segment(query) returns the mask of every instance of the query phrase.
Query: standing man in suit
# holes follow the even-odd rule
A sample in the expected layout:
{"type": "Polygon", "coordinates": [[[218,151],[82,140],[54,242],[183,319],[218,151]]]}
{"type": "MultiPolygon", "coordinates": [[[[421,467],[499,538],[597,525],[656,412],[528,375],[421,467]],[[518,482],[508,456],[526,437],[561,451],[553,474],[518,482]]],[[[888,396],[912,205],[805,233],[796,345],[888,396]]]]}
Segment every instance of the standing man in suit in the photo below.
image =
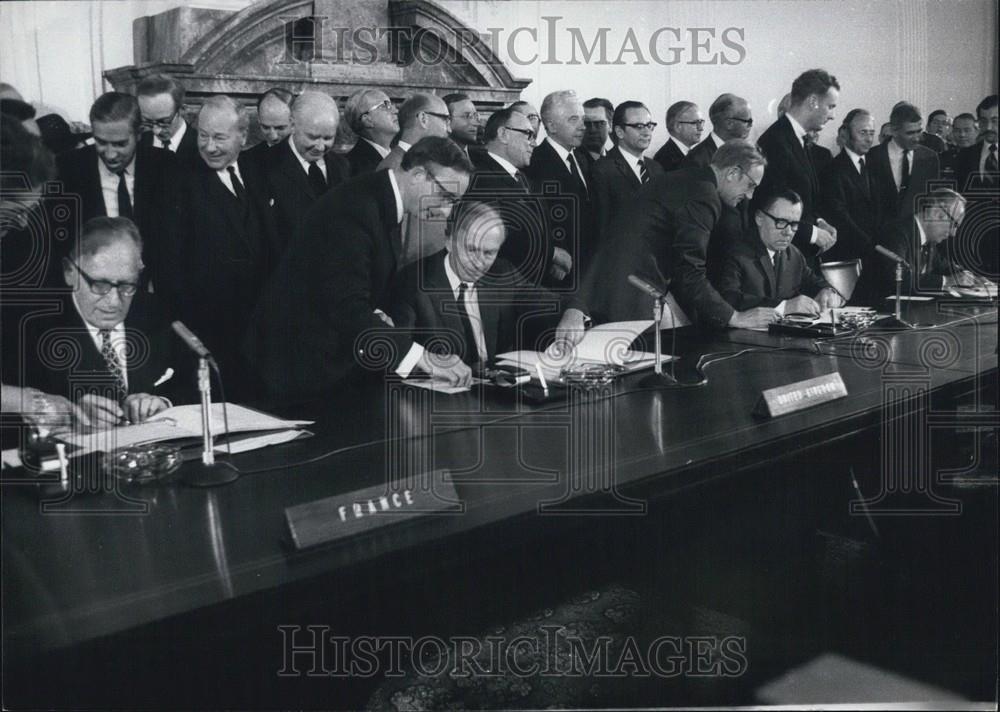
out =
{"type": "Polygon", "coordinates": [[[977,107],[978,122],[982,140],[967,148],[961,149],[955,158],[955,177],[958,188],[969,200],[968,211],[970,217],[965,228],[957,234],[958,252],[973,255],[968,260],[980,274],[989,275],[996,279],[1000,272],[1000,242],[995,215],[997,201],[1000,196],[1000,172],[998,166],[998,97],[995,93],[983,99],[977,107]]]}
{"type": "Polygon", "coordinates": [[[694,146],[701,140],[701,135],[705,125],[705,121],[699,107],[691,101],[680,101],[674,103],[668,108],[665,120],[669,135],[667,142],[657,151],[654,158],[662,167],[664,171],[671,171],[680,167],[683,160],[694,146]]]}
{"type": "Polygon", "coordinates": [[[802,219],[794,239],[795,245],[816,265],[817,255],[831,248],[836,242],[836,229],[818,216],[820,193],[819,179],[806,138],[808,131],[819,132],[827,122],[833,120],[840,88],[836,78],[821,69],[813,69],[802,73],[792,84],[790,109],[761,135],[759,143],[768,160],[768,170],[761,188],[767,194],[781,188],[791,188],[802,198],[802,219]]]}
{"type": "Polygon", "coordinates": [[[947,150],[952,122],[946,111],[942,109],[932,111],[928,118],[926,130],[921,135],[920,144],[940,154],[947,150]]]}
{"type": "Polygon", "coordinates": [[[447,106],[441,98],[433,94],[425,93],[417,93],[410,96],[399,108],[398,119],[400,126],[400,133],[395,145],[391,149],[387,157],[381,161],[376,169],[399,168],[402,158],[411,146],[426,136],[448,137],[452,120],[447,106]]]}
{"type": "Polygon", "coordinates": [[[976,143],[978,129],[975,115],[966,112],[958,115],[954,118],[951,131],[951,143],[946,151],[940,155],[941,178],[956,178],[956,163],[959,152],[976,143]]]}
{"type": "Polygon", "coordinates": [[[382,160],[389,154],[391,142],[400,129],[395,106],[385,93],[376,89],[362,89],[355,92],[347,99],[344,109],[344,118],[350,128],[358,137],[357,141],[346,157],[351,166],[353,177],[374,171],[382,160]]]}
{"type": "Polygon", "coordinates": [[[199,113],[197,133],[199,164],[182,173],[174,246],[172,282],[168,293],[180,316],[214,354],[226,378],[227,394],[247,394],[249,387],[239,343],[279,250],[272,213],[269,209],[267,180],[257,162],[239,155],[247,137],[249,119],[238,104],[228,96],[218,95],[206,99],[199,113]]]}
{"type": "Polygon", "coordinates": [[[478,146],[478,135],[481,124],[478,111],[475,105],[467,95],[460,93],[450,93],[441,98],[447,106],[451,118],[450,137],[468,155],[471,147],[478,146]]]}
{"type": "Polygon", "coordinates": [[[738,312],[723,298],[709,280],[706,265],[710,252],[710,240],[723,203],[732,207],[750,198],[765,175],[766,160],[751,143],[733,140],[726,143],[716,151],[708,168],[693,166],[663,174],[642,187],[637,195],[634,209],[623,215],[612,229],[621,237],[616,241],[606,243],[585,281],[584,300],[597,322],[647,319],[652,310],[649,297],[632,286],[627,279],[632,273],[662,287],[665,277],[671,278],[673,294],[684,313],[699,327],[712,329],[728,327],[751,328],[764,326],[773,319],[773,309],[760,307],[738,312]]]}
{"type": "Polygon", "coordinates": [[[918,197],[927,194],[929,181],[939,178],[939,161],[937,153],[919,144],[922,131],[922,118],[917,108],[906,102],[899,102],[892,110],[890,117],[893,133],[891,141],[871,149],[869,165],[879,196],[883,203],[883,216],[885,220],[906,219],[913,215],[918,197]]]}
{"type": "Polygon", "coordinates": [[[135,223],[124,217],[96,217],[88,221],[63,265],[65,283],[73,290],[64,297],[61,312],[27,321],[28,349],[27,384],[75,401],[96,427],[112,427],[126,420],[135,424],[172,405],[167,394],[177,395],[183,377],[171,377],[172,366],[179,368],[168,324],[157,313],[151,296],[138,289],[142,267],[142,241],[135,223]],[[74,343],[72,364],[63,355],[68,341],[74,343]]]}
{"type": "Polygon", "coordinates": [[[818,274],[811,269],[801,252],[791,243],[802,214],[802,201],[794,191],[785,189],[758,201],[754,219],[756,237],[736,246],[726,258],[720,274],[719,285],[720,293],[735,309],[744,310],[760,307],[773,307],[776,316],[795,313],[818,315],[824,309],[843,306],[845,300],[818,274]]]}
{"type": "Polygon", "coordinates": [[[614,113],[615,107],[608,99],[596,97],[583,102],[585,133],[581,146],[580,154],[584,161],[583,169],[588,178],[594,163],[606,155],[608,151],[607,143],[612,130],[611,125],[614,113]]]}
{"type": "Polygon", "coordinates": [[[553,318],[534,319],[556,327],[555,340],[572,347],[584,336],[585,314],[574,302],[561,300],[554,294],[529,282],[509,263],[499,255],[505,237],[504,222],[499,213],[491,204],[473,201],[460,205],[450,226],[445,250],[427,257],[403,270],[394,286],[391,315],[397,327],[410,330],[415,342],[447,344],[446,353],[457,355],[468,365],[484,363],[501,353],[519,349],[544,350],[535,338],[545,328],[540,324],[528,334],[525,326],[531,313],[547,305],[558,304],[558,324],[553,318]]]}
{"type": "Polygon", "coordinates": [[[405,330],[396,329],[390,318],[390,295],[403,252],[404,221],[420,215],[445,217],[467,188],[472,167],[465,153],[449,139],[427,136],[408,150],[399,169],[390,169],[359,176],[324,194],[312,207],[265,289],[247,334],[245,349],[268,397],[281,401],[301,401],[325,396],[339,381],[362,375],[360,367],[380,370],[386,366],[405,378],[415,367],[460,386],[468,383],[472,373],[458,357],[438,358],[424,351],[405,330]]]}
{"type": "Polygon", "coordinates": [[[1000,185],[1000,171],[998,171],[998,107],[1000,100],[995,93],[983,99],[977,107],[978,126],[980,133],[979,141],[960,151],[955,160],[955,172],[959,191],[968,192],[977,190],[996,191],[1000,185]]]}
{"type": "Polygon", "coordinates": [[[270,150],[265,163],[265,170],[280,247],[282,251],[297,230],[305,213],[318,197],[332,187],[340,184],[350,177],[350,167],[346,159],[331,151],[337,132],[339,112],[335,101],[325,93],[308,91],[298,96],[293,103],[290,120],[292,128],[291,136],[270,150]]]}
{"type": "Polygon", "coordinates": [[[553,235],[560,235],[556,243],[569,253],[578,272],[586,267],[586,262],[594,247],[591,243],[593,234],[591,198],[578,150],[585,134],[583,106],[573,90],[563,90],[548,94],[542,102],[541,118],[548,135],[533,151],[528,172],[535,188],[545,196],[546,228],[553,235]]]}
{"type": "Polygon", "coordinates": [[[495,206],[504,222],[506,238],[500,250],[500,256],[510,263],[532,284],[539,284],[546,278],[551,282],[561,282],[572,269],[572,258],[566,249],[554,245],[544,223],[544,201],[534,194],[524,171],[528,168],[535,145],[536,135],[527,116],[513,109],[504,109],[494,113],[487,122],[485,130],[486,151],[473,154],[475,170],[468,195],[491,201],[495,206]]]}
{"type": "Polygon", "coordinates": [[[512,103],[509,108],[522,114],[527,117],[536,136],[540,134],[541,121],[539,112],[531,103],[521,100],[512,103]]]}
{"type": "Polygon", "coordinates": [[[63,154],[57,160],[59,175],[67,193],[79,196],[81,203],[81,219],[85,221],[97,216],[124,217],[133,220],[145,237],[146,253],[143,260],[152,268],[153,285],[160,265],[157,258],[162,237],[164,181],[168,179],[167,172],[173,157],[166,152],[148,147],[139,150],[141,116],[138,103],[132,95],[116,92],[108,92],[99,97],[90,108],[89,117],[95,143],[63,154]]]}
{"type": "Polygon", "coordinates": [[[291,111],[291,105],[295,96],[289,91],[279,87],[274,87],[263,93],[257,103],[257,112],[258,126],[263,140],[244,152],[249,156],[260,161],[263,166],[263,161],[269,149],[281,143],[292,132],[291,111]]]}
{"type": "Polygon", "coordinates": [[[615,240],[616,236],[609,231],[616,218],[630,210],[635,193],[652,178],[660,175],[664,172],[659,164],[643,155],[650,143],[656,123],[651,120],[651,114],[645,105],[636,101],[628,101],[620,103],[612,117],[615,145],[606,156],[595,163],[591,173],[594,211],[597,221],[597,236],[599,244],[615,240]]]}
{"type": "Polygon", "coordinates": [[[195,133],[181,114],[184,105],[185,91],[182,85],[167,74],[153,74],[143,79],[136,87],[136,94],[142,118],[142,127],[145,132],[140,145],[165,149],[173,152],[179,162],[189,166],[196,164],[198,151],[195,133]]]}
{"type": "Polygon", "coordinates": [[[725,93],[716,98],[709,110],[710,119],[713,125],[713,131],[707,138],[690,150],[684,159],[682,166],[708,166],[715,151],[726,141],[735,139],[744,140],[749,137],[753,124],[751,108],[746,100],[731,93],[725,93]]]}

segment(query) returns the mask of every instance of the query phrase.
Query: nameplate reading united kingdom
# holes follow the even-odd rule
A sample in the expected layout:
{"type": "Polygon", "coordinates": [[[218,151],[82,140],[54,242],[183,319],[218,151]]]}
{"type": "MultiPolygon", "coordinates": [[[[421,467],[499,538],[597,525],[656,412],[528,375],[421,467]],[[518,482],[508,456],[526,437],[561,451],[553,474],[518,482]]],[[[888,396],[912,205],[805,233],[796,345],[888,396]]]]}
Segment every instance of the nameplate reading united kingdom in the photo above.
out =
{"type": "Polygon", "coordinates": [[[398,483],[386,483],[285,508],[285,515],[292,541],[297,550],[350,537],[423,516],[461,513],[464,509],[447,472],[438,471],[398,483]]]}
{"type": "Polygon", "coordinates": [[[801,381],[787,385],[764,390],[754,412],[761,417],[774,417],[795,412],[847,396],[846,387],[838,371],[826,375],[801,381]]]}

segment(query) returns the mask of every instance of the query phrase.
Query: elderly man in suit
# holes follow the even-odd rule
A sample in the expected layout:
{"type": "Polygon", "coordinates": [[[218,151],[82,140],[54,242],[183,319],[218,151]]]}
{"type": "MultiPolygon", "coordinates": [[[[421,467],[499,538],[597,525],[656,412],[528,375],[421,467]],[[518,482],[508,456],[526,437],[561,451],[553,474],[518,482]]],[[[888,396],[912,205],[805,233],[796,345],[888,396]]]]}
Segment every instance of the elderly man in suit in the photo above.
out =
{"type": "Polygon", "coordinates": [[[293,103],[290,121],[293,129],[289,137],[271,149],[264,163],[271,204],[277,229],[279,249],[283,249],[297,230],[306,211],[327,190],[350,178],[350,166],[346,159],[332,151],[339,121],[339,112],[335,101],[325,93],[308,91],[298,96],[293,103]]]}
{"type": "Polygon", "coordinates": [[[404,330],[395,329],[388,315],[391,290],[403,256],[404,221],[418,217],[447,217],[453,204],[466,192],[472,167],[465,153],[447,138],[425,137],[407,152],[399,169],[390,169],[359,176],[324,194],[311,208],[264,291],[244,345],[268,397],[285,402],[320,398],[342,380],[361,376],[361,366],[370,369],[389,367],[404,378],[416,368],[458,385],[468,384],[471,372],[458,358],[440,360],[425,352],[404,330]]]}
{"type": "MultiPolygon", "coordinates": [[[[544,346],[526,333],[525,325],[530,315],[546,305],[557,305],[558,325],[553,318],[544,318],[545,326],[556,325],[555,339],[571,346],[583,338],[585,315],[576,302],[562,300],[552,293],[527,281],[510,263],[498,256],[505,237],[504,221],[495,206],[485,202],[470,201],[459,205],[453,221],[449,223],[449,236],[444,250],[404,269],[394,286],[391,315],[397,327],[411,330],[415,342],[447,344],[446,352],[458,355],[466,364],[484,363],[501,353],[518,349],[543,350],[544,346]]],[[[543,324],[530,331],[537,337],[541,332],[543,324]]]]}
{"type": "Polygon", "coordinates": [[[614,241],[615,235],[610,232],[611,225],[618,216],[630,210],[633,197],[640,187],[664,172],[659,164],[643,155],[649,145],[656,123],[651,120],[651,114],[645,105],[636,101],[627,101],[619,104],[612,118],[615,145],[606,156],[595,163],[591,173],[594,210],[597,221],[597,235],[599,243],[614,241]]]}
{"type": "Polygon", "coordinates": [[[802,214],[802,200],[793,190],[784,189],[758,201],[754,219],[756,237],[739,244],[726,258],[720,273],[719,284],[720,293],[735,309],[745,310],[757,307],[773,307],[776,315],[796,313],[818,315],[823,309],[842,306],[845,300],[819,275],[811,269],[801,252],[791,243],[802,214]]]}
{"type": "Polygon", "coordinates": [[[278,87],[273,87],[262,94],[257,103],[257,113],[258,127],[263,140],[251,148],[245,150],[244,153],[262,163],[270,148],[279,145],[292,131],[291,106],[295,96],[291,91],[278,87]]]}
{"type": "Polygon", "coordinates": [[[379,164],[377,169],[392,168],[399,168],[403,157],[410,147],[425,136],[448,137],[452,120],[445,102],[437,95],[426,93],[417,93],[412,95],[400,106],[398,116],[400,131],[398,138],[387,156],[379,164]]]}
{"type": "Polygon", "coordinates": [[[397,110],[390,98],[379,89],[359,89],[347,99],[344,109],[344,118],[348,126],[358,138],[354,146],[346,155],[352,170],[352,177],[375,171],[379,163],[389,154],[391,141],[399,131],[397,110]]]}
{"type": "Polygon", "coordinates": [[[939,158],[935,151],[920,145],[922,130],[922,118],[917,108],[906,102],[900,102],[893,107],[890,117],[894,135],[891,140],[872,149],[869,154],[869,168],[882,204],[882,212],[885,220],[906,219],[913,215],[917,199],[927,193],[930,181],[939,178],[939,158]]]}
{"type": "Polygon", "coordinates": [[[166,216],[163,212],[164,184],[173,157],[167,152],[139,146],[141,116],[137,100],[129,94],[109,92],[99,97],[88,112],[95,143],[63,154],[57,160],[58,171],[66,193],[78,196],[81,202],[81,220],[99,216],[124,217],[135,221],[145,238],[146,250],[144,261],[151,267],[154,286],[160,265],[157,259],[161,238],[160,229],[166,216]]]}
{"type": "Polygon", "coordinates": [[[714,128],[709,136],[691,149],[682,162],[682,166],[708,166],[716,150],[726,141],[735,139],[744,140],[749,137],[753,124],[752,112],[749,103],[743,98],[730,93],[725,93],[716,98],[709,109],[709,116],[714,128]]]}
{"type": "Polygon", "coordinates": [[[680,167],[684,159],[693,147],[699,143],[705,123],[702,113],[697,105],[689,101],[677,101],[668,108],[665,120],[669,136],[667,141],[655,154],[654,158],[662,167],[664,171],[671,171],[680,167]]]}
{"type": "Polygon", "coordinates": [[[145,132],[141,140],[141,146],[166,149],[174,153],[178,161],[186,165],[195,165],[198,157],[196,137],[193,129],[182,116],[185,94],[184,88],[178,81],[166,74],[154,74],[144,78],[136,87],[136,95],[142,118],[142,127],[145,132]]]}
{"type": "Polygon", "coordinates": [[[172,369],[181,368],[168,325],[157,310],[152,296],[138,289],[142,265],[142,241],[135,223],[124,217],[97,217],[87,221],[71,253],[64,259],[64,280],[72,291],[63,298],[61,312],[27,320],[27,385],[68,398],[78,404],[94,426],[111,427],[124,421],[139,422],[172,405],[167,396],[182,393],[184,385],[172,369]],[[69,342],[74,359],[65,359],[69,342]]]}
{"type": "Polygon", "coordinates": [[[723,298],[709,280],[706,267],[713,230],[720,216],[722,203],[734,207],[751,197],[765,174],[766,160],[753,145],[745,141],[728,141],[716,152],[708,168],[694,166],[670,172],[651,180],[638,191],[634,209],[621,216],[612,229],[620,236],[618,240],[606,243],[587,276],[584,287],[584,300],[597,321],[645,320],[651,312],[649,297],[628,283],[628,276],[634,274],[663,287],[664,277],[672,278],[672,291],[680,307],[693,322],[703,328],[723,328],[727,326],[750,328],[764,326],[773,318],[773,309],[759,307],[742,311],[736,310],[723,298]]]}
{"type": "Polygon", "coordinates": [[[523,100],[519,100],[511,104],[508,108],[518,112],[526,116],[530,122],[532,130],[535,131],[536,136],[540,134],[541,120],[540,115],[537,109],[529,102],[523,100]]]}

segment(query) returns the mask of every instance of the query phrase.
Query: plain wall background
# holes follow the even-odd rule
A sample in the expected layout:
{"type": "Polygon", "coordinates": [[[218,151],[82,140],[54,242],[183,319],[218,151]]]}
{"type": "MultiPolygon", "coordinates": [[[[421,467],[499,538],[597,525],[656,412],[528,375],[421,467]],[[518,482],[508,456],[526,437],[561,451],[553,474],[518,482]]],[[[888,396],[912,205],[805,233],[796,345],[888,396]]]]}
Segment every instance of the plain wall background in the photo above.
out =
{"type": "MultiPolygon", "coordinates": [[[[728,90],[750,99],[755,118],[754,137],[776,119],[775,107],[797,74],[806,68],[823,67],[838,77],[842,87],[838,118],[857,105],[872,110],[881,124],[895,102],[903,98],[917,104],[926,115],[940,107],[954,114],[972,110],[983,96],[997,91],[997,7],[993,0],[633,0],[570,2],[527,0],[442,0],[440,4],[479,32],[502,27],[497,51],[515,76],[533,80],[522,96],[538,106],[546,92],[573,87],[583,99],[601,95],[616,103],[630,98],[645,101],[660,124],[653,139],[652,151],[665,141],[664,114],[671,102],[685,98],[699,103],[704,111],[717,95],[728,90]],[[716,29],[711,49],[733,59],[738,55],[718,40],[725,27],[742,28],[745,57],[738,65],[692,65],[689,34],[682,35],[688,46],[680,63],[669,67],[654,62],[647,51],[651,36],[660,27],[716,29]],[[634,54],[625,54],[625,66],[600,65],[596,55],[587,63],[576,46],[577,65],[542,61],[552,56],[564,63],[573,57],[570,28],[577,28],[589,46],[601,28],[607,28],[607,60],[615,60],[631,28],[647,62],[638,65],[634,54]],[[514,44],[515,56],[524,62],[537,52],[540,59],[527,65],[516,64],[508,52],[508,34],[517,27],[536,28],[537,42],[522,31],[514,44]],[[559,17],[554,43],[550,43],[549,22],[542,17],[559,17]]],[[[15,85],[28,100],[57,108],[69,119],[84,120],[92,100],[109,88],[101,79],[102,70],[132,64],[132,19],[182,5],[176,0],[66,1],[62,2],[0,2],[0,79],[15,85]]],[[[251,4],[245,0],[198,1],[197,7],[238,10],[251,4]]],[[[670,58],[669,46],[680,46],[670,33],[660,35],[661,58],[670,58]]],[[[820,142],[832,147],[837,121],[823,132],[820,142]]]]}

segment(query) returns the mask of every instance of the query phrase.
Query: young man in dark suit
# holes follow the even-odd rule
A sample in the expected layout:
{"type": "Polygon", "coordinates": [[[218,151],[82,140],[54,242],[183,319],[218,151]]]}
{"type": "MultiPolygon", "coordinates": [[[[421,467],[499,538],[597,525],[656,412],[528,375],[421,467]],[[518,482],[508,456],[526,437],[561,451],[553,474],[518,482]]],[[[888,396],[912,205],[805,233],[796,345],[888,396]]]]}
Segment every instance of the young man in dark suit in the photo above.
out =
{"type": "Polygon", "coordinates": [[[542,351],[546,345],[538,340],[544,328],[555,326],[555,339],[570,347],[578,343],[584,333],[585,315],[576,302],[562,300],[552,293],[527,281],[510,263],[498,256],[505,237],[504,223],[498,210],[489,203],[472,201],[459,206],[451,223],[445,250],[427,257],[403,270],[394,286],[390,313],[397,327],[411,331],[414,341],[441,344],[445,353],[458,355],[466,365],[484,363],[504,352],[523,349],[542,351]],[[556,304],[556,314],[531,321],[530,314],[556,304]]]}
{"type": "Polygon", "coordinates": [[[468,384],[472,372],[458,359],[433,359],[403,331],[394,328],[388,315],[390,294],[403,253],[404,220],[421,216],[446,218],[453,204],[467,189],[472,167],[465,153],[448,138],[425,137],[407,152],[399,169],[389,169],[355,177],[321,196],[309,211],[262,294],[244,345],[267,397],[284,403],[320,398],[345,379],[357,378],[367,371],[388,367],[404,378],[416,367],[459,386],[468,384]]]}
{"type": "Polygon", "coordinates": [[[893,108],[890,116],[893,132],[893,139],[872,149],[869,154],[869,168],[882,204],[882,215],[885,220],[907,219],[914,214],[917,200],[927,193],[930,182],[939,177],[939,158],[936,152],[919,144],[923,124],[921,115],[914,105],[901,101],[893,108]]]}
{"type": "Polygon", "coordinates": [[[691,101],[678,101],[671,105],[667,111],[665,121],[669,134],[669,138],[657,152],[654,158],[662,167],[666,171],[671,171],[681,167],[683,160],[693,147],[699,143],[705,122],[699,107],[691,101]]]}
{"type": "Polygon", "coordinates": [[[182,115],[185,93],[183,86],[173,78],[164,74],[154,74],[143,79],[136,88],[136,95],[142,117],[142,127],[145,132],[140,141],[141,147],[152,147],[164,149],[173,153],[180,164],[187,165],[196,165],[198,158],[197,142],[195,132],[182,115]]]}
{"type": "Polygon", "coordinates": [[[955,174],[958,190],[964,194],[982,190],[987,191],[1000,189],[1000,173],[998,169],[998,110],[1000,100],[995,93],[983,99],[977,107],[977,112],[980,140],[972,145],[959,151],[955,159],[955,174]]]}
{"type": "Polygon", "coordinates": [[[307,210],[323,193],[350,178],[350,167],[346,159],[331,151],[337,132],[339,112],[335,101],[326,93],[305,91],[295,99],[291,114],[292,133],[283,141],[270,150],[264,163],[264,168],[279,241],[279,250],[283,250],[299,226],[307,210]]]}
{"type": "Polygon", "coordinates": [[[758,200],[754,216],[754,237],[737,245],[726,258],[720,273],[719,284],[720,293],[736,310],[745,310],[757,307],[772,307],[778,315],[801,313],[817,316],[823,309],[843,306],[844,300],[822,277],[811,269],[801,252],[791,243],[802,214],[802,200],[793,190],[781,190],[768,197],[758,200]]]}
{"type": "Polygon", "coordinates": [[[619,104],[612,117],[612,128],[615,146],[592,167],[591,175],[594,209],[597,222],[597,239],[599,244],[616,239],[609,229],[616,217],[630,210],[635,193],[652,178],[661,175],[664,171],[659,164],[643,155],[649,144],[656,125],[645,105],[636,101],[627,101],[619,104]]]}
{"type": "Polygon", "coordinates": [[[263,140],[243,152],[246,156],[258,161],[262,165],[270,149],[284,141],[292,132],[291,111],[291,105],[295,96],[288,90],[278,87],[274,87],[263,93],[257,103],[257,114],[258,128],[263,140]]]}

